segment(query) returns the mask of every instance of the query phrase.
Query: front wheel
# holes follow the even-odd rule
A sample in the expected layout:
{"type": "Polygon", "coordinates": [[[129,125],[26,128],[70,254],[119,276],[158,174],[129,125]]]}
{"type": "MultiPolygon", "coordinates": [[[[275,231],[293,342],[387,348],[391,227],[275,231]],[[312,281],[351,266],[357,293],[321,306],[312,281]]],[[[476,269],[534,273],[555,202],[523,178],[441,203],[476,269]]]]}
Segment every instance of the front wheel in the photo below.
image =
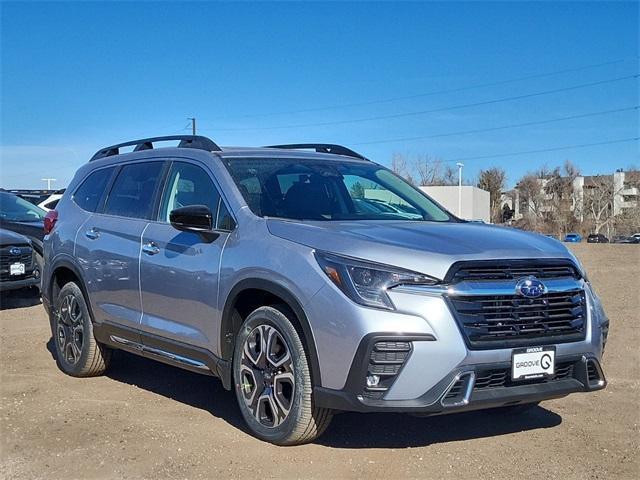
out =
{"type": "Polygon", "coordinates": [[[285,306],[259,307],[248,316],[242,325],[236,339],[233,363],[235,390],[241,412],[251,432],[257,437],[278,445],[296,445],[312,441],[324,432],[332,419],[332,410],[313,406],[312,385],[308,361],[302,341],[292,322],[293,315],[285,306]]]}
{"type": "Polygon", "coordinates": [[[88,307],[81,289],[72,281],[63,286],[55,300],[55,313],[52,323],[52,333],[56,348],[56,355],[59,367],[69,375],[79,377],[86,377],[102,375],[107,368],[111,358],[112,350],[96,341],[93,334],[93,326],[88,307]]]}

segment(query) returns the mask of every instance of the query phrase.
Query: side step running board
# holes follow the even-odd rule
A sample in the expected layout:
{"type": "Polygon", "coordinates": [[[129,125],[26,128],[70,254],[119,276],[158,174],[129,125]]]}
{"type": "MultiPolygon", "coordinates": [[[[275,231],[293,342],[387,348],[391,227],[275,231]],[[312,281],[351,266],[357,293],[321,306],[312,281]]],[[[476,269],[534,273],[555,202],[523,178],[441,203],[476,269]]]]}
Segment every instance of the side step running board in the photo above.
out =
{"type": "Polygon", "coordinates": [[[199,361],[159,349],[131,341],[115,335],[111,335],[110,340],[121,345],[136,349],[144,354],[150,354],[161,359],[167,360],[171,363],[174,363],[184,367],[189,367],[205,371],[202,373],[213,374],[207,365],[199,361]]]}

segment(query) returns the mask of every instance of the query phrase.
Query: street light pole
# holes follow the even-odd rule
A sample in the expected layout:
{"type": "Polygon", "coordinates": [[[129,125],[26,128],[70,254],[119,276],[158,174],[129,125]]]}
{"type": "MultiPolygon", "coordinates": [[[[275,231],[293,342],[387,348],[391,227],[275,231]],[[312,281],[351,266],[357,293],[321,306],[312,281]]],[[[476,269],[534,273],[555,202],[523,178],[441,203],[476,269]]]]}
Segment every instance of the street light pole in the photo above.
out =
{"type": "Polygon", "coordinates": [[[457,165],[459,171],[458,194],[458,217],[460,217],[461,219],[462,201],[462,169],[464,166],[464,164],[460,163],[455,164],[457,165]]]}
{"type": "Polygon", "coordinates": [[[43,178],[40,180],[47,182],[47,190],[51,190],[51,183],[57,181],[55,178],[43,178]]]}

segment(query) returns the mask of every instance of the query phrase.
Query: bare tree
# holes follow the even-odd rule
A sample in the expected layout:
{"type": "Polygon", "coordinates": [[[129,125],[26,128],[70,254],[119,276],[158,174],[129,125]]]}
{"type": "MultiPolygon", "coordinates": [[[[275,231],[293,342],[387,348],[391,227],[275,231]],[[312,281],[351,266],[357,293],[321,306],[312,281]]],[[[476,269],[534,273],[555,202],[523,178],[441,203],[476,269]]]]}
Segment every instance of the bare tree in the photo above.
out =
{"type": "Polygon", "coordinates": [[[424,186],[437,184],[439,180],[442,164],[441,160],[427,155],[422,156],[418,156],[415,162],[415,166],[420,180],[420,185],[424,186]]]}
{"type": "Polygon", "coordinates": [[[552,171],[547,173],[544,182],[545,201],[546,207],[545,218],[550,227],[554,228],[558,235],[562,235],[573,229],[578,222],[578,216],[579,212],[576,209],[580,207],[578,196],[574,189],[574,181],[580,174],[579,170],[574,164],[567,160],[561,170],[558,166],[552,171]]]}
{"type": "Polygon", "coordinates": [[[588,182],[585,182],[584,189],[584,208],[589,218],[593,223],[593,227],[594,233],[599,233],[601,229],[609,224],[613,219],[613,204],[615,192],[614,189],[613,177],[604,175],[600,176],[590,177],[588,182]]]}
{"type": "Polygon", "coordinates": [[[532,228],[536,227],[538,222],[543,219],[544,203],[545,194],[541,184],[542,180],[537,173],[528,173],[519,181],[516,188],[520,191],[521,211],[526,221],[530,224],[532,228]]]}
{"type": "Polygon", "coordinates": [[[391,166],[391,170],[397,175],[403,178],[413,184],[415,184],[415,180],[413,174],[412,169],[408,161],[407,156],[399,153],[393,153],[392,157],[391,166]]]}
{"type": "MultiPolygon", "coordinates": [[[[458,174],[457,170],[450,165],[447,165],[444,169],[440,185],[457,185],[459,180],[458,179],[458,174]]],[[[463,185],[469,183],[462,179],[463,185]]]]}
{"type": "Polygon", "coordinates": [[[417,157],[414,163],[414,167],[418,174],[420,181],[420,185],[426,186],[455,185],[458,183],[457,172],[451,165],[445,165],[443,161],[437,158],[427,155],[423,155],[417,157]]]}
{"type": "Polygon", "coordinates": [[[502,168],[496,167],[485,170],[481,170],[477,186],[482,189],[488,191],[490,195],[490,214],[492,222],[497,223],[501,222],[503,213],[500,207],[501,203],[501,194],[505,187],[506,179],[506,173],[502,168]]]}

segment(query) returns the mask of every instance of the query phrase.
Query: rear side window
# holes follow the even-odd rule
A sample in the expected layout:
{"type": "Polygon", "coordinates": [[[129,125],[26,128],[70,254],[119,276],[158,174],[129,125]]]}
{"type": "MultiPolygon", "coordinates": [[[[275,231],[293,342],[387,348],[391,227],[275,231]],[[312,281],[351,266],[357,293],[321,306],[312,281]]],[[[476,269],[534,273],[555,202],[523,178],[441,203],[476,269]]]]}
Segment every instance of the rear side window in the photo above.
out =
{"type": "MultiPolygon", "coordinates": [[[[113,167],[95,171],[86,178],[75,192],[73,196],[74,202],[83,209],[90,212],[96,211],[106,188],[114,170],[113,167]]],[[[57,201],[47,204],[47,208],[55,208],[57,201]]]]}
{"type": "Polygon", "coordinates": [[[150,219],[152,215],[157,184],[165,163],[157,161],[132,164],[122,167],[113,185],[106,202],[104,213],[117,216],[136,218],[150,219]]]}

